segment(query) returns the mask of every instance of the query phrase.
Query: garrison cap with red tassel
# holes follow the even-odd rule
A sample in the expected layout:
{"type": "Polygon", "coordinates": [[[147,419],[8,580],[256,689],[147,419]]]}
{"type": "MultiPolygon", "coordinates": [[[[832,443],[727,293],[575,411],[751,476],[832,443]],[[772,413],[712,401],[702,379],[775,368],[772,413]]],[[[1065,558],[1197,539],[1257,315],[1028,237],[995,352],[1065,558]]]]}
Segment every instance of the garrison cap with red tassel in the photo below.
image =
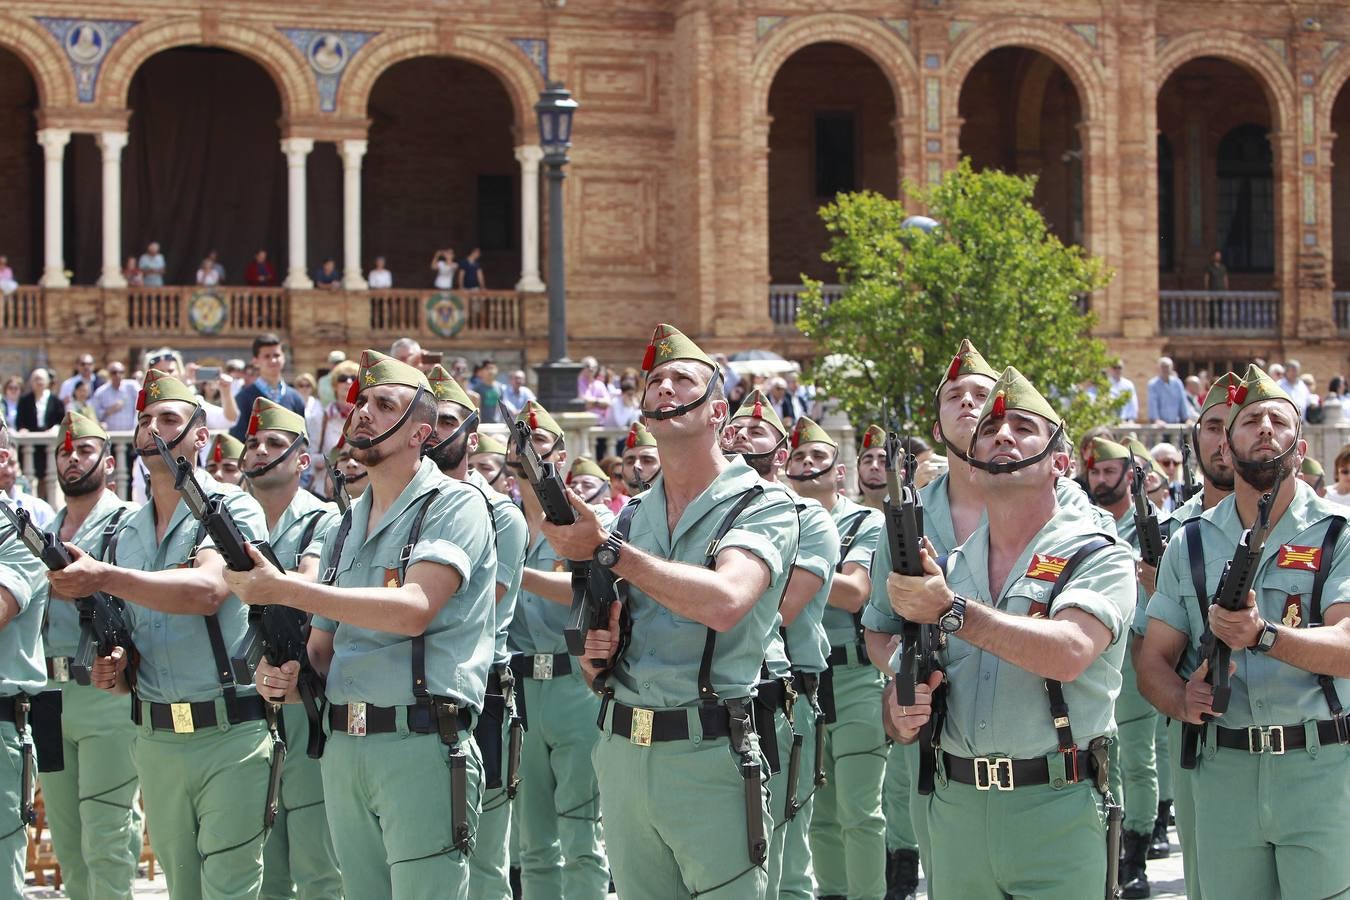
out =
{"type": "Polygon", "coordinates": [[[427,375],[432,391],[437,401],[448,401],[456,403],[471,411],[476,410],[477,407],[457,380],[441,365],[437,363],[427,375]]]}
{"type": "Polygon", "coordinates": [[[151,368],[144,378],[142,389],[138,395],[136,406],[136,412],[143,411],[147,405],[157,402],[169,400],[177,400],[189,403],[195,406],[199,404],[199,399],[189,386],[179,379],[160,370],[151,368]]]}
{"type": "Polygon", "coordinates": [[[714,370],[718,368],[716,363],[693,341],[673,326],[666,324],[659,324],[655,329],[653,335],[644,355],[641,368],[645,374],[658,366],[677,359],[693,360],[707,365],[714,370]]]}
{"type": "Polygon", "coordinates": [[[108,434],[98,422],[76,411],[67,411],[58,429],[58,444],[63,452],[71,454],[74,450],[74,441],[87,438],[96,438],[106,442],[109,438],[108,434]]]}
{"type": "Polygon", "coordinates": [[[507,453],[507,445],[499,438],[487,432],[481,430],[478,431],[479,443],[474,455],[488,454],[499,455],[504,457],[507,453]]]}
{"type": "Polygon", "coordinates": [[[247,432],[251,436],[262,430],[273,430],[287,433],[308,439],[306,423],[302,416],[264,397],[255,399],[247,432]]]}
{"type": "Polygon", "coordinates": [[[875,424],[870,424],[864,432],[861,438],[860,445],[860,454],[874,448],[884,448],[887,437],[886,431],[879,425],[875,424]]]}
{"type": "Polygon", "coordinates": [[[1241,382],[1241,377],[1231,371],[1214,380],[1204,398],[1199,414],[1200,418],[1210,409],[1221,404],[1228,406],[1234,402],[1234,396],[1241,382]]]}
{"type": "Polygon", "coordinates": [[[372,349],[367,349],[361,354],[357,376],[348,391],[347,403],[355,403],[361,391],[378,385],[401,385],[415,388],[420,387],[430,392],[430,385],[426,377],[419,369],[372,349]]]}
{"type": "MultiPolygon", "coordinates": [[[[1231,429],[1240,411],[1247,406],[1267,400],[1281,400],[1297,408],[1290,396],[1262,369],[1253,364],[1248,368],[1239,385],[1227,388],[1229,409],[1225,428],[1231,429]]],[[[1296,415],[1295,422],[1301,417],[1296,415]]]]}
{"type": "Polygon", "coordinates": [[[221,433],[214,438],[210,447],[208,458],[211,462],[218,463],[227,460],[237,460],[242,457],[244,450],[244,445],[235,438],[227,433],[221,433]]]}
{"type": "Polygon", "coordinates": [[[755,389],[745,396],[740,406],[730,419],[731,422],[746,418],[756,418],[762,420],[771,427],[781,436],[787,436],[788,432],[772,402],[761,390],[755,389]]]}
{"type": "Polygon", "coordinates": [[[541,430],[559,437],[563,436],[564,432],[556,421],[547,410],[534,400],[527,402],[526,406],[518,413],[516,421],[525,423],[533,430],[541,430]]]}
{"type": "Polygon", "coordinates": [[[1062,425],[1062,420],[1058,412],[1036,389],[1024,375],[1014,367],[1008,367],[997,379],[976,423],[975,431],[977,435],[985,418],[1002,419],[1010,409],[1042,416],[1053,426],[1062,425]]]}
{"type": "Polygon", "coordinates": [[[609,477],[594,459],[587,457],[579,457],[572,465],[565,481],[570,484],[574,478],[581,476],[591,476],[599,479],[603,482],[609,482],[609,477]]]}
{"type": "Polygon", "coordinates": [[[997,382],[999,374],[974,347],[969,339],[963,339],[935,391],[935,395],[940,393],[944,385],[948,382],[967,375],[979,375],[997,382]]]}
{"type": "Polygon", "coordinates": [[[790,441],[791,445],[794,449],[802,444],[820,442],[837,449],[837,442],[818,424],[808,417],[803,416],[797,420],[792,431],[790,441]]]}
{"type": "Polygon", "coordinates": [[[624,451],[642,447],[657,447],[657,442],[642,422],[634,422],[631,427],[624,443],[624,451]]]}

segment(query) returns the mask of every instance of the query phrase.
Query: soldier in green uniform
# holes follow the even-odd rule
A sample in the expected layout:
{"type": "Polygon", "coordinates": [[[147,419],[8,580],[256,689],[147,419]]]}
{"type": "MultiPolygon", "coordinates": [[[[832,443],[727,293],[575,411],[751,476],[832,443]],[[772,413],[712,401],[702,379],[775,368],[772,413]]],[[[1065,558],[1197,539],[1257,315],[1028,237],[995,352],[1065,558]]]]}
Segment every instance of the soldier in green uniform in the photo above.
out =
{"type": "MultiPolygon", "coordinates": [[[[1115,711],[1118,738],[1112,747],[1113,793],[1119,785],[1124,809],[1124,827],[1122,861],[1119,877],[1121,896],[1128,899],[1150,897],[1151,891],[1145,867],[1158,803],[1157,764],[1155,754],[1156,711],[1138,692],[1131,653],[1127,650],[1122,663],[1122,684],[1115,711]]],[[[1093,502],[1113,516],[1117,535],[1132,548],[1138,561],[1139,545],[1132,492],[1133,465],[1152,468],[1152,459],[1142,447],[1136,449],[1102,437],[1095,437],[1086,458],[1088,485],[1093,502]]],[[[1141,589],[1135,608],[1148,603],[1141,589]]]]}
{"type": "MultiPolygon", "coordinates": [[[[801,497],[796,504],[800,535],[796,557],[780,609],[780,630],[796,696],[789,735],[800,735],[799,777],[795,789],[786,783],[787,773],[781,770],[770,782],[774,836],[770,849],[769,896],[809,900],[815,896],[809,832],[820,762],[816,759],[817,729],[824,719],[820,693],[821,674],[826,671],[829,648],[823,617],[839,556],[839,538],[832,518],[818,502],[801,497]]],[[[768,482],[776,483],[788,456],[788,432],[767,396],[756,390],[747,395],[723,432],[723,448],[737,453],[768,482]]],[[[790,769],[791,742],[778,735],[780,767],[790,769]]]]}
{"type": "MultiPolygon", "coordinates": [[[[594,725],[600,706],[598,698],[589,690],[574,659],[568,655],[563,631],[572,601],[571,581],[566,561],[557,556],[542,532],[543,512],[534,493],[521,476],[518,480],[529,539],[517,607],[507,639],[518,684],[522,684],[529,724],[522,749],[521,784],[517,800],[521,885],[525,895],[565,898],[604,898],[609,884],[608,865],[601,833],[599,792],[591,756],[598,737],[594,725]]],[[[530,427],[531,441],[541,459],[565,470],[568,456],[561,427],[542,405],[530,400],[515,420],[530,427]]],[[[513,444],[508,450],[508,464],[519,470],[513,444]]],[[[607,523],[611,518],[607,509],[599,514],[607,523]]]]}
{"type": "Polygon", "coordinates": [[[1264,372],[1253,365],[1230,395],[1225,453],[1236,473],[1234,494],[1175,532],[1158,572],[1141,659],[1141,689],[1163,714],[1205,727],[1191,778],[1195,807],[1196,859],[1202,896],[1331,897],[1350,893],[1350,860],[1343,851],[1350,829],[1343,811],[1350,800],[1350,733],[1341,704],[1350,686],[1350,638],[1347,634],[1350,563],[1343,513],[1293,477],[1306,451],[1296,406],[1264,372]],[[1230,611],[1207,601],[1217,594],[1218,580],[1244,531],[1254,523],[1260,499],[1283,474],[1270,511],[1271,527],[1244,607],[1230,611]],[[1213,720],[1213,690],[1205,680],[1209,660],[1200,661],[1199,646],[1206,627],[1233,650],[1227,711],[1213,720]]]}
{"type": "MultiPolygon", "coordinates": [[[[468,859],[480,804],[481,762],[472,734],[473,719],[481,709],[493,652],[493,585],[497,574],[492,528],[480,491],[443,476],[421,450],[436,421],[436,403],[422,372],[373,350],[366,350],[348,399],[356,407],[346,426],[346,441],[367,468],[371,487],[356,500],[324,544],[319,583],[278,571],[254,551],[255,569],[228,575],[238,593],[253,604],[282,603],[314,614],[308,652],[318,672],[325,672],[330,733],[320,766],[330,828],[347,898],[467,898],[469,882],[468,859]]],[[[256,684],[269,697],[297,702],[297,663],[273,667],[264,660],[257,665],[256,684]]]]}
{"type": "MultiPolygon", "coordinates": [[[[934,440],[947,445],[949,471],[921,488],[925,535],[940,556],[964,542],[984,518],[984,500],[966,458],[977,417],[998,374],[968,340],[963,340],[935,390],[936,419],[930,429],[934,440]]],[[[887,756],[887,812],[888,848],[901,847],[890,869],[890,884],[901,899],[917,891],[918,871],[913,857],[904,851],[910,840],[918,847],[932,892],[932,868],[929,854],[926,823],[927,797],[917,792],[918,750],[914,745],[895,742],[887,756]],[[890,842],[891,827],[898,828],[896,844],[890,842]]],[[[870,658],[888,677],[894,674],[893,656],[901,622],[891,607],[884,577],[874,577],[863,619],[870,658]]],[[[872,570],[879,575],[892,569],[890,546],[884,535],[879,540],[872,570]]],[[[868,429],[873,441],[882,440],[881,465],[885,465],[884,431],[868,429]]],[[[893,690],[884,693],[887,702],[895,696],[893,690]]]]}
{"type": "Polygon", "coordinates": [[[801,417],[794,426],[786,475],[801,496],[818,501],[832,516],[840,537],[841,555],[823,619],[831,647],[829,659],[836,719],[826,726],[823,767],[827,781],[817,792],[811,828],[812,858],[820,896],[881,900],[885,892],[885,824],[880,803],[887,756],[886,737],[877,711],[884,681],[867,657],[860,616],[871,588],[870,570],[877,544],[883,533],[883,515],[838,493],[844,470],[836,441],[809,417],[801,417]]]}
{"type": "Polygon", "coordinates": [[[243,478],[241,463],[244,446],[238,439],[227,433],[221,433],[212,438],[206,457],[205,468],[208,474],[220,483],[237,487],[241,486],[243,478]]]}
{"type": "MultiPolygon", "coordinates": [[[[1234,487],[1234,471],[1223,451],[1226,442],[1227,390],[1240,387],[1240,377],[1230,372],[1215,381],[1206,395],[1190,437],[1203,484],[1201,491],[1172,512],[1161,524],[1165,539],[1169,541],[1187,523],[1231,495],[1234,487]]],[[[1176,823],[1182,854],[1186,893],[1190,900],[1200,900],[1199,882],[1195,856],[1195,814],[1190,771],[1180,767],[1181,723],[1177,719],[1161,716],[1165,738],[1156,740],[1159,760],[1166,758],[1167,764],[1159,763],[1160,792],[1163,796],[1161,773],[1166,770],[1170,775],[1171,795],[1174,802],[1176,823]]],[[[1145,670],[1159,667],[1188,678],[1191,672],[1184,668],[1178,669],[1157,655],[1144,652],[1148,618],[1145,604],[1137,608],[1133,627],[1137,639],[1132,644],[1138,681],[1142,685],[1146,677],[1145,670]]],[[[1156,590],[1157,570],[1140,562],[1139,571],[1140,586],[1150,598],[1156,590]]],[[[1160,825],[1164,844],[1166,840],[1166,807],[1160,804],[1159,820],[1154,824],[1154,842],[1158,840],[1160,825]]]]}
{"type": "Polygon", "coordinates": [[[1129,552],[1111,536],[1093,537],[1094,518],[1057,502],[1055,482],[1069,470],[1070,458],[1060,416],[1016,369],[1003,372],[980,413],[968,455],[985,498],[987,521],[948,557],[944,572],[926,549],[923,576],[889,575],[888,592],[894,612],[913,622],[939,625],[947,640],[940,653],[944,671],[917,688],[914,707],[887,703],[891,730],[903,741],[913,741],[931,715],[930,692],[942,679],[949,683],[938,775],[927,813],[935,897],[1031,896],[1080,900],[1103,892],[1107,862],[1102,798],[1093,782],[1104,760],[1136,586],[1129,552]]]}
{"type": "Polygon", "coordinates": [[[490,512],[497,554],[494,618],[494,657],[487,684],[483,711],[474,734],[484,761],[484,789],[474,853],[469,858],[470,877],[469,894],[473,900],[510,900],[509,847],[514,791],[509,784],[508,757],[509,731],[516,708],[516,684],[510,668],[506,641],[518,594],[528,534],[523,514],[508,497],[500,493],[468,463],[471,455],[479,449],[481,437],[476,430],[480,414],[469,395],[445,368],[438,364],[427,375],[438,406],[436,429],[426,442],[426,453],[445,475],[478,488],[490,512]]]}
{"type": "Polygon", "coordinates": [[[656,441],[644,424],[636,421],[630,428],[624,442],[621,456],[624,482],[630,496],[634,496],[648,489],[660,472],[661,462],[656,441]]]}
{"type": "Polygon", "coordinates": [[[469,467],[477,473],[491,490],[508,498],[512,496],[515,479],[506,466],[507,446],[501,439],[487,432],[479,430],[477,446],[469,452],[469,467]]]}
{"type": "Polygon", "coordinates": [[[340,438],[338,444],[327,454],[332,487],[345,493],[348,503],[354,502],[370,486],[367,467],[353,455],[353,448],[340,438]],[[332,476],[338,473],[342,476],[340,485],[332,476]]]}
{"type": "MultiPolygon", "coordinates": [[[[63,771],[42,773],[41,780],[47,821],[62,873],[63,889],[72,900],[95,898],[130,900],[142,843],[142,818],[137,800],[137,776],[130,752],[135,733],[124,702],[92,686],[71,681],[71,663],[80,641],[79,614],[73,602],[50,602],[47,582],[42,578],[33,595],[48,605],[44,638],[49,685],[63,692],[62,735],[65,765],[63,771]]],[[[72,543],[102,560],[107,557],[120,521],[134,509],[105,487],[116,465],[107,434],[96,421],[68,411],[57,433],[56,474],[66,502],[50,528],[60,540],[72,543]]]]}
{"type": "MultiPolygon", "coordinates": [[[[310,465],[305,418],[261,396],[254,401],[239,466],[246,477],[249,491],[264,509],[271,547],[283,566],[311,581],[316,580],[323,543],[339,519],[335,509],[299,487],[301,475],[310,465]]],[[[278,812],[264,847],[264,877],[260,897],[266,900],[285,900],[297,896],[317,900],[342,897],[342,882],[328,826],[319,761],[306,754],[311,726],[302,707],[287,704],[278,710],[277,731],[287,747],[278,798],[278,812]]]]}
{"type": "Polygon", "coordinates": [[[1326,497],[1326,482],[1324,470],[1320,462],[1311,457],[1305,457],[1300,466],[1298,477],[1310,486],[1319,497],[1326,497]]]}
{"type": "MultiPolygon", "coordinates": [[[[130,646],[98,659],[91,676],[95,686],[132,696],[132,716],[138,727],[133,749],[154,851],[164,867],[171,896],[178,898],[255,897],[261,887],[264,820],[272,742],[264,719],[264,705],[251,685],[235,685],[228,657],[246,631],[246,609],[224,580],[225,563],[174,488],[174,474],[156,451],[152,436],[160,436],[177,457],[193,460],[210,439],[196,395],[180,380],[151,369],[139,398],[135,446],[150,472],[150,502],[123,519],[116,546],[106,563],[76,547],[72,565],[47,574],[53,595],[81,598],[99,590],[125,600],[131,643],[139,657],[130,669],[130,646]]],[[[195,474],[206,494],[219,496],[245,539],[266,539],[266,520],[257,500],[239,490],[226,490],[200,470],[195,474]]]]}
{"type": "Polygon", "coordinates": [[[600,718],[602,737],[593,753],[616,888],[623,898],[734,898],[763,896],[767,883],[767,844],[774,825],[761,784],[764,773],[750,705],[796,550],[797,524],[794,500],[784,488],[766,484],[752,467],[719,451],[719,433],[729,414],[718,367],[699,347],[672,326],[659,325],[644,356],[643,416],[661,448],[662,472],[649,492],[629,502],[628,534],[610,530],[572,493],[577,523],[542,528],[561,558],[596,561],[624,582],[627,640],[622,654],[614,657],[621,608],[613,606],[609,628],[591,631],[582,664],[589,680],[601,676],[589,657],[613,658],[600,684],[606,695],[600,718]]]}

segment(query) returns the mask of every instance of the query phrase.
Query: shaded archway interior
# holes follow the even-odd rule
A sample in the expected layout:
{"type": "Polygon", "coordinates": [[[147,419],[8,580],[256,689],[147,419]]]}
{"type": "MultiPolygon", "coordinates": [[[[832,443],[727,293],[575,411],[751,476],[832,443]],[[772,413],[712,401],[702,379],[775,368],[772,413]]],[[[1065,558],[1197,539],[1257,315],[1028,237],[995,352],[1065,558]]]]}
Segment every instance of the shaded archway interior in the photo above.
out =
{"type": "Polygon", "coordinates": [[[1079,93],[1066,71],[1046,54],[1023,47],[1010,46],[994,49],[979,60],[963,82],[959,99],[961,155],[969,157],[976,169],[996,169],[1021,175],[1034,175],[1038,179],[1034,199],[1050,229],[1063,243],[1083,244],[1083,150],[1079,130],[1082,114],[1079,93]]]}
{"type": "Polygon", "coordinates": [[[790,56],[773,78],[767,111],[772,118],[769,137],[769,267],[773,283],[799,283],[803,274],[826,282],[837,282],[836,270],[820,258],[828,245],[828,235],[818,214],[820,206],[831,201],[838,192],[870,190],[891,198],[899,197],[898,154],[894,124],[898,105],[884,71],[870,58],[852,47],[834,42],[809,45],[790,56]]]}
{"type": "Polygon", "coordinates": [[[433,285],[432,256],[437,249],[452,248],[461,261],[475,245],[480,247],[489,289],[513,288],[520,271],[519,174],[514,154],[513,107],[509,94],[497,76],[481,66],[451,57],[423,57],[399,62],[381,75],[372,88],[368,105],[370,124],[368,152],[363,165],[363,268],[379,255],[385,256],[396,286],[427,289],[433,285]]]}
{"type": "Polygon", "coordinates": [[[18,55],[0,48],[0,208],[7,214],[0,216],[0,251],[21,283],[34,283],[42,273],[42,202],[43,153],[35,137],[38,91],[32,74],[18,55]]]}
{"type": "Polygon", "coordinates": [[[1205,271],[1216,248],[1223,253],[1231,290],[1267,290],[1273,288],[1278,243],[1276,234],[1274,162],[1268,137],[1273,125],[1270,103],[1259,81],[1243,67],[1225,59],[1206,57],[1188,61],[1173,72],[1158,92],[1157,115],[1159,134],[1170,149],[1170,160],[1159,159],[1159,196],[1170,196],[1171,222],[1159,222],[1160,287],[1164,290],[1203,289],[1205,271]]]}
{"type": "Polygon", "coordinates": [[[1340,89],[1332,109],[1331,128],[1336,136],[1331,146],[1333,251],[1332,256],[1334,285],[1337,290],[1350,290],[1350,81],[1340,89]]]}

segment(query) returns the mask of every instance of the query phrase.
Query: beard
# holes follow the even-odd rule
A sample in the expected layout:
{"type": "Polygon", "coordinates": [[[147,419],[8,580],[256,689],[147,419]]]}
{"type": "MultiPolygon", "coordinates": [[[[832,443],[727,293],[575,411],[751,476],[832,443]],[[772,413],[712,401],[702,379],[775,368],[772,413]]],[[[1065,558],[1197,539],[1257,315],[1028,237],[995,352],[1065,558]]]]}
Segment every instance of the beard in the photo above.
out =
{"type": "Polygon", "coordinates": [[[1234,469],[1237,476],[1254,489],[1261,492],[1269,492],[1274,486],[1278,474],[1288,479],[1294,470],[1293,454],[1287,456],[1276,466],[1269,465],[1271,461],[1242,460],[1233,452],[1234,469]]]}
{"type": "Polygon", "coordinates": [[[884,478],[877,484],[870,483],[865,480],[860,478],[859,481],[861,487],[868,490],[881,490],[887,488],[887,484],[884,478]]]}
{"type": "Polygon", "coordinates": [[[1128,489],[1127,481],[1123,478],[1120,483],[1113,486],[1101,485],[1091,491],[1091,499],[1098,506],[1107,507],[1119,503],[1124,497],[1128,489]]]}
{"type": "Polygon", "coordinates": [[[1205,463],[1203,458],[1197,455],[1196,461],[1204,478],[1223,491],[1230,492],[1235,488],[1235,472],[1230,468],[1223,472],[1218,469],[1211,470],[1205,463]]]}
{"type": "Polygon", "coordinates": [[[763,478],[767,478],[773,470],[774,466],[773,454],[758,456],[753,456],[746,453],[741,456],[748,465],[763,478]]]}
{"type": "Polygon", "coordinates": [[[105,487],[105,479],[102,475],[101,459],[93,468],[74,481],[69,481],[63,476],[60,481],[61,490],[66,497],[77,497],[86,496],[101,490],[105,487]]]}
{"type": "Polygon", "coordinates": [[[433,453],[428,454],[436,465],[444,472],[456,469],[464,459],[467,453],[467,434],[450,446],[433,453]]]}
{"type": "Polygon", "coordinates": [[[355,444],[349,444],[352,448],[352,458],[367,468],[377,465],[387,457],[383,448],[379,445],[363,447],[356,446],[355,444]]]}

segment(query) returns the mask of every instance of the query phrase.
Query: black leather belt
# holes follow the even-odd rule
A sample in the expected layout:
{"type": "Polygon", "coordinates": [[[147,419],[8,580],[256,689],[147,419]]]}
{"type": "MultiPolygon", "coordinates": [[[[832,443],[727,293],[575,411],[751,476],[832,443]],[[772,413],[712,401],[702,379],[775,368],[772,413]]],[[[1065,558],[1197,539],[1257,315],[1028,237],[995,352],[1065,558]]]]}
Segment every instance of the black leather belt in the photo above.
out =
{"type": "Polygon", "coordinates": [[[756,686],[755,703],[767,709],[787,711],[786,696],[786,690],[783,680],[777,678],[758,682],[756,686]]]}
{"type": "Polygon", "coordinates": [[[838,645],[831,647],[827,662],[832,667],[854,664],[865,665],[870,665],[870,661],[866,655],[860,652],[855,645],[838,645]],[[851,648],[856,656],[856,660],[849,660],[849,652],[851,648]]]}
{"type": "MultiPolygon", "coordinates": [[[[329,723],[333,733],[345,733],[357,736],[368,734],[392,733],[399,730],[399,713],[406,709],[408,728],[412,733],[439,733],[433,709],[430,705],[383,707],[361,703],[332,705],[329,710],[329,723]]],[[[458,730],[470,730],[472,726],[471,712],[466,706],[460,706],[457,710],[458,730]]]]}
{"type": "MultiPolygon", "coordinates": [[[[1246,728],[1232,729],[1215,726],[1215,738],[1217,746],[1228,749],[1244,750],[1252,754],[1269,753],[1280,756],[1288,750],[1305,749],[1307,742],[1304,724],[1278,726],[1253,726],[1246,728]]],[[[1330,745],[1350,742],[1350,729],[1345,720],[1324,720],[1316,722],[1319,744],[1330,745]]]]}
{"type": "MultiPolygon", "coordinates": [[[[981,790],[995,790],[1008,791],[1021,786],[1045,785],[1051,782],[1050,766],[1047,758],[1015,759],[1004,757],[982,757],[971,759],[951,755],[943,752],[943,761],[947,776],[951,781],[974,786],[981,790]]],[[[1090,753],[1085,750],[1079,750],[1074,753],[1073,770],[1078,774],[1070,783],[1090,780],[1090,753]]]]}
{"type": "Polygon", "coordinates": [[[566,653],[552,654],[539,654],[517,653],[511,657],[510,665],[518,678],[537,680],[549,680],[572,674],[573,668],[570,655],[566,653]]]}
{"type": "MultiPolygon", "coordinates": [[[[685,709],[655,710],[636,709],[616,701],[612,701],[611,731],[615,735],[629,739],[636,743],[664,742],[689,739],[688,714],[685,709]],[[640,721],[635,737],[634,720],[640,721]]],[[[697,711],[702,727],[703,736],[709,738],[729,736],[729,713],[724,706],[708,707],[701,704],[697,711]]]]}
{"type": "MultiPolygon", "coordinates": [[[[155,731],[176,731],[182,733],[189,733],[197,729],[209,728],[217,726],[216,700],[169,704],[149,702],[150,722],[155,731]]],[[[264,702],[259,696],[238,697],[235,701],[236,718],[230,719],[230,724],[240,724],[246,722],[265,719],[264,702]]]]}
{"type": "Polygon", "coordinates": [[[6,722],[12,724],[16,722],[15,707],[16,697],[4,697],[0,699],[0,722],[6,722]]]}

